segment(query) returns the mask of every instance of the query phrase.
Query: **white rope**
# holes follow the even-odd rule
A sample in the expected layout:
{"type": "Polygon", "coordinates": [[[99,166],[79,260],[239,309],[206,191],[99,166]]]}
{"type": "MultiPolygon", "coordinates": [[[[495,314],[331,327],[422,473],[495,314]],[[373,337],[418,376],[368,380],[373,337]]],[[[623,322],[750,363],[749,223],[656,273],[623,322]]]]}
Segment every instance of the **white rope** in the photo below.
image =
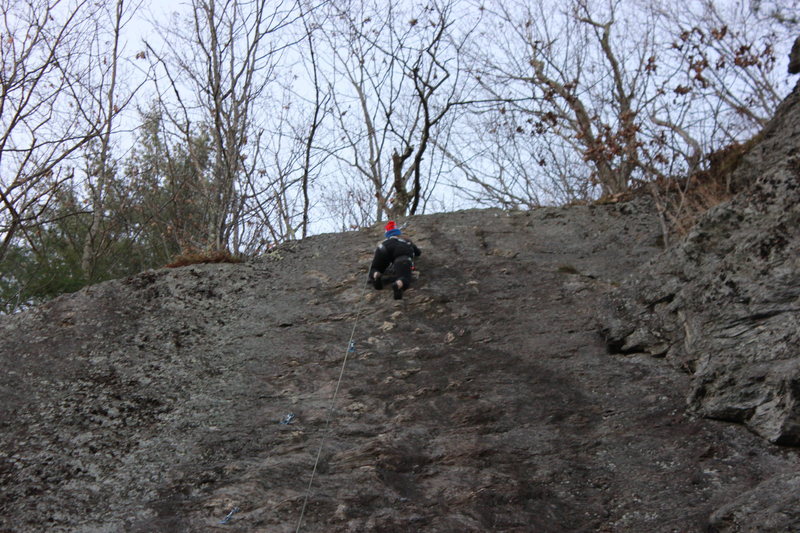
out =
{"type": "Polygon", "coordinates": [[[316,457],[309,482],[296,530],[296,533],[300,532],[305,511],[307,506],[322,450],[329,431],[331,421],[336,399],[340,388],[349,354],[352,348],[354,335],[359,318],[364,299],[364,293],[366,289],[366,284],[365,284],[360,296],[356,315],[350,337],[348,341],[338,380],[333,394],[327,416],[322,438],[316,457]]]}

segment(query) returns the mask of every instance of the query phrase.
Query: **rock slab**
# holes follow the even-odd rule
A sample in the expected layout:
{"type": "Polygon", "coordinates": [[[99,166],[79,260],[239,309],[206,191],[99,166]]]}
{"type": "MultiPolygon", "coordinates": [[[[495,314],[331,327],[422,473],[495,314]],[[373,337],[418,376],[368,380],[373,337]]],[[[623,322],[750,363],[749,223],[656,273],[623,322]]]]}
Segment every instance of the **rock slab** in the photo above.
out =
{"type": "MultiPolygon", "coordinates": [[[[192,266],[151,272],[91,287],[0,322],[0,530],[34,532],[295,532],[307,498],[300,531],[351,532],[707,531],[714,523],[721,531],[755,530],[764,516],[747,514],[769,490],[779,494],[794,481],[776,477],[800,468],[797,455],[769,445],[740,426],[696,417],[684,409],[691,382],[685,373],[644,355],[609,356],[595,326],[602,299],[642,263],[659,252],[659,226],[650,205],[637,203],[540,209],[530,212],[472,211],[412,218],[404,222],[424,252],[417,264],[418,279],[400,302],[365,285],[367,268],[381,229],[319,236],[289,245],[249,264],[192,266]],[[331,397],[345,368],[335,405],[331,397]],[[316,477],[307,491],[319,449],[316,477]]],[[[779,524],[800,525],[791,515],[779,524]]],[[[769,509],[785,509],[785,497],[769,509]]]]}

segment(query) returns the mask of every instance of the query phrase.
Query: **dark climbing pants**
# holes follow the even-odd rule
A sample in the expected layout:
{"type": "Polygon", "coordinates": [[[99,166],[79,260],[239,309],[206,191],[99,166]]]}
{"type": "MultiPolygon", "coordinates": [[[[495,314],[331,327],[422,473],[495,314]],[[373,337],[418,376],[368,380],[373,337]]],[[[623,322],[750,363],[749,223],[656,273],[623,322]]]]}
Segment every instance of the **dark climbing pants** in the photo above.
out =
{"type": "Polygon", "coordinates": [[[393,273],[397,280],[402,280],[404,288],[408,288],[411,284],[413,263],[411,258],[406,255],[397,257],[392,261],[384,251],[377,249],[369,273],[369,280],[373,279],[374,272],[379,272],[383,274],[392,264],[393,268],[393,273]]]}

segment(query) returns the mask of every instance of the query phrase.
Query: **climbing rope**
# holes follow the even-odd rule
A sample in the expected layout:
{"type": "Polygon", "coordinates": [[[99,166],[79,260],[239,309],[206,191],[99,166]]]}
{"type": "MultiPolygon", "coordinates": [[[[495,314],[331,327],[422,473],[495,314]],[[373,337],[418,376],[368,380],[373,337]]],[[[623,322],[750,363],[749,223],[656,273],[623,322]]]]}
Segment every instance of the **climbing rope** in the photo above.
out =
{"type": "Polygon", "coordinates": [[[336,400],[342,381],[349,354],[355,353],[355,345],[353,339],[360,316],[361,310],[364,300],[364,294],[366,290],[366,283],[359,297],[359,302],[350,337],[347,344],[338,379],[329,407],[322,438],[319,446],[301,511],[296,530],[296,533],[300,532],[304,515],[310,496],[313,483],[325,441],[329,433],[330,425],[336,400]]]}

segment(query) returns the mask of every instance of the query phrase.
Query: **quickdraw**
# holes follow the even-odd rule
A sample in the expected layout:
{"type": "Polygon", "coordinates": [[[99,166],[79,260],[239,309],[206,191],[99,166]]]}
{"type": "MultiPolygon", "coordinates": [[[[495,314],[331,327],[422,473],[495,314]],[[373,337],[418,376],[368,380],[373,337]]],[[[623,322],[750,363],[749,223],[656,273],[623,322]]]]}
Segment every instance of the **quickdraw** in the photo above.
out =
{"type": "Polygon", "coordinates": [[[227,524],[232,518],[234,514],[240,511],[240,507],[234,507],[223,520],[220,521],[220,524],[227,524]]]}

